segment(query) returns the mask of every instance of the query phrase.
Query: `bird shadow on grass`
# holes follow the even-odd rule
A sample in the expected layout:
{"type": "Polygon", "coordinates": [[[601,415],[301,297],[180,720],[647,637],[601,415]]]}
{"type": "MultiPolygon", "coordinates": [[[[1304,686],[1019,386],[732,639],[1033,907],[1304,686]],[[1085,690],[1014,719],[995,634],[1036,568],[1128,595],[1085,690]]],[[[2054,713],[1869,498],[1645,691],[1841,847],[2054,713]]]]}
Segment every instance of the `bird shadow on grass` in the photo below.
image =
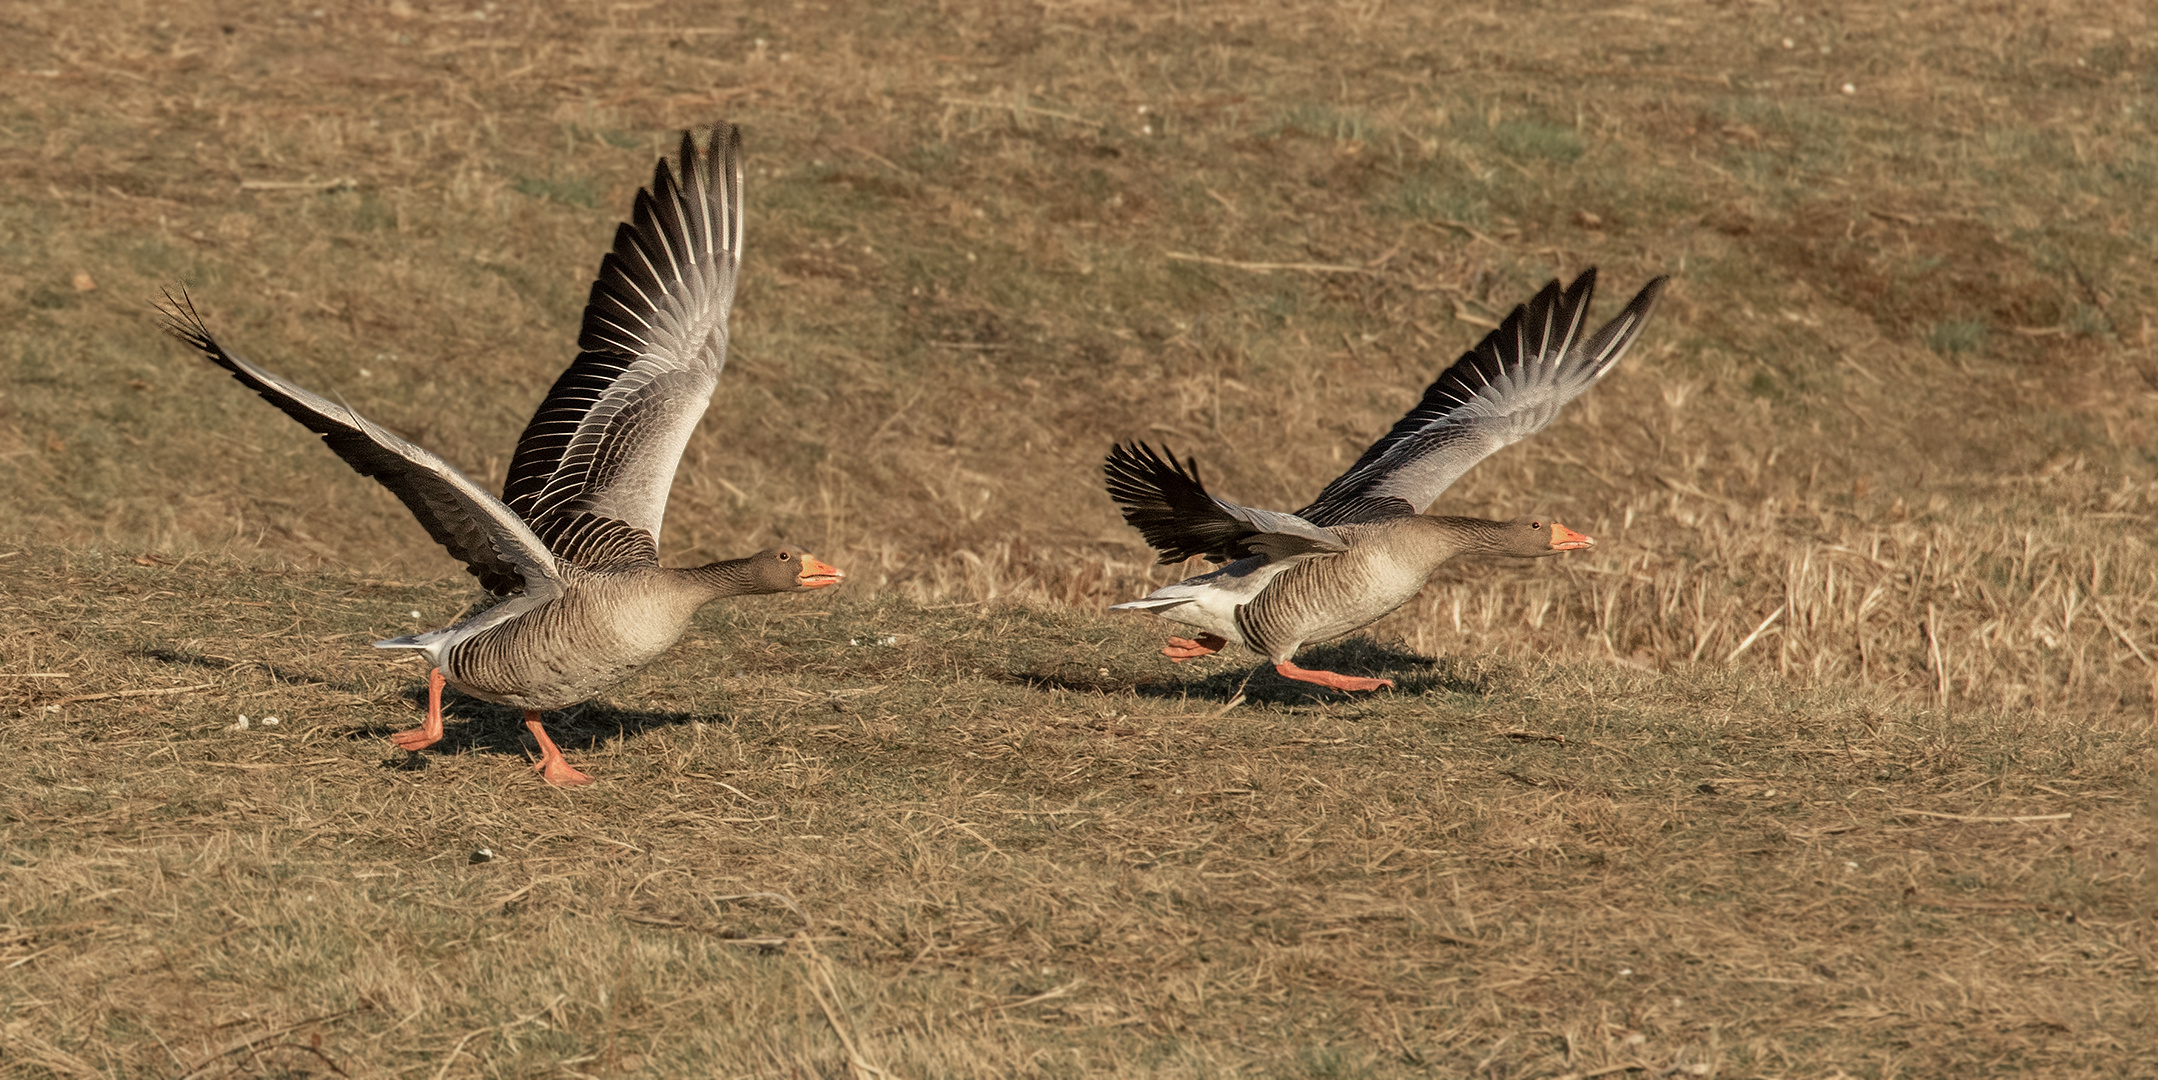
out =
{"type": "Polygon", "coordinates": [[[132,655],[166,664],[220,671],[241,671],[251,668],[259,669],[277,683],[319,687],[357,694],[367,693],[369,689],[356,681],[325,678],[320,673],[253,658],[241,660],[186,650],[159,647],[136,650],[132,655]]]}
{"type": "MultiPolygon", "coordinates": [[[[1226,665],[1220,656],[1181,664],[1168,678],[1127,678],[1080,662],[1064,663],[1051,668],[1009,673],[1005,679],[1038,688],[1097,693],[1129,692],[1142,697],[1210,700],[1227,703],[1241,695],[1244,701],[1257,704],[1301,705],[1366,697],[1367,693],[1335,690],[1281,676],[1267,663],[1253,667],[1235,662],[1244,658],[1231,655],[1226,665]],[[1201,664],[1219,669],[1200,676],[1201,664]]],[[[1484,696],[1494,691],[1491,673],[1472,661],[1429,657],[1362,637],[1313,647],[1297,656],[1299,666],[1350,675],[1393,678],[1394,688],[1375,692],[1418,696],[1434,692],[1484,696]]]]}
{"type": "MultiPolygon", "coordinates": [[[[384,762],[385,767],[407,770],[424,769],[429,753],[485,752],[537,760],[537,750],[523,726],[523,710],[479,700],[446,688],[444,694],[445,731],[443,739],[423,753],[392,750],[393,756],[384,762]]],[[[551,711],[544,717],[549,734],[564,751],[588,751],[609,740],[699,721],[726,723],[724,715],[621,709],[591,701],[563,710],[551,711]]],[[[259,667],[279,682],[310,685],[366,696],[374,689],[356,682],[325,679],[314,673],[257,660],[242,661],[184,650],[153,648],[137,654],[157,662],[218,670],[259,667]]],[[[392,733],[418,726],[426,706],[427,693],[423,682],[402,694],[413,710],[404,723],[379,722],[350,727],[342,734],[352,741],[384,739],[392,733]]]]}
{"type": "MultiPolygon", "coordinates": [[[[383,767],[409,771],[424,769],[433,754],[487,753],[538,761],[538,750],[523,725],[524,710],[472,698],[445,687],[443,699],[444,737],[425,751],[407,752],[394,749],[383,767]]],[[[565,709],[547,712],[543,718],[548,734],[567,753],[588,752],[609,741],[695,722],[726,723],[725,715],[684,712],[624,709],[596,702],[587,702],[565,709]]],[[[352,740],[384,740],[392,733],[418,726],[426,706],[427,693],[423,684],[404,695],[414,710],[406,723],[372,723],[347,729],[343,736],[352,740]]]]}

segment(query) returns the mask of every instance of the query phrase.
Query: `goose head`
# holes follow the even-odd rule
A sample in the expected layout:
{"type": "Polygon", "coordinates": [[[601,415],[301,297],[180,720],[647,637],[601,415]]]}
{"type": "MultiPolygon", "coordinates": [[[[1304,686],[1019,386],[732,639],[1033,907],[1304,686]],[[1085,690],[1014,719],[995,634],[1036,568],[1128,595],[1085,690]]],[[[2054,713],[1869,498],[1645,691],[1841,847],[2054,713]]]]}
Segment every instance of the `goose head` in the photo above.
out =
{"type": "Polygon", "coordinates": [[[777,547],[760,552],[750,558],[749,575],[755,591],[775,593],[814,589],[839,584],[844,578],[844,572],[820,560],[810,553],[789,547],[777,547]]]}
{"type": "Polygon", "coordinates": [[[1546,518],[1526,517],[1498,523],[1492,538],[1492,553],[1515,557],[1532,558],[1545,557],[1567,551],[1584,550],[1593,547],[1596,542],[1590,537],[1546,518]]]}

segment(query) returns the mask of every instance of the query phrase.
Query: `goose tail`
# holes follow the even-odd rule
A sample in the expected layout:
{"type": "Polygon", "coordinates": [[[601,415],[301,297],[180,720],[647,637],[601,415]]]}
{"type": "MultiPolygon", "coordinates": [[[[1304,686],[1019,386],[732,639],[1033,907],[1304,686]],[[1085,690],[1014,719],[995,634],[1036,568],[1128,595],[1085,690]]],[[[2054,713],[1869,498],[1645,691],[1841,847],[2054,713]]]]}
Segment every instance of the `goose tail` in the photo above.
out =
{"type": "Polygon", "coordinates": [[[445,628],[373,642],[373,647],[380,649],[410,649],[423,651],[429,654],[430,659],[435,659],[451,633],[450,628],[445,628]]]}
{"type": "Polygon", "coordinates": [[[1129,610],[1153,612],[1164,610],[1192,602],[1189,596],[1162,596],[1156,594],[1138,600],[1112,605],[1107,610],[1129,610]]]}

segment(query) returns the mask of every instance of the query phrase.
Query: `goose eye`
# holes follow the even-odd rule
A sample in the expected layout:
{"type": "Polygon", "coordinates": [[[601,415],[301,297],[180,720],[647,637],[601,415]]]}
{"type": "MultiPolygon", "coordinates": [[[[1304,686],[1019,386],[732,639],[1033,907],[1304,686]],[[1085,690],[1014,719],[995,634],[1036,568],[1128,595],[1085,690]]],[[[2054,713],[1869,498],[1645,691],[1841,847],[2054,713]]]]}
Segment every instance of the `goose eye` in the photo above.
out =
{"type": "Polygon", "coordinates": [[[1544,526],[1539,522],[1532,521],[1529,527],[1533,530],[1540,530],[1544,526]]]}
{"type": "Polygon", "coordinates": [[[778,554],[778,559],[781,561],[789,561],[791,557],[790,553],[783,551],[778,554]]]}

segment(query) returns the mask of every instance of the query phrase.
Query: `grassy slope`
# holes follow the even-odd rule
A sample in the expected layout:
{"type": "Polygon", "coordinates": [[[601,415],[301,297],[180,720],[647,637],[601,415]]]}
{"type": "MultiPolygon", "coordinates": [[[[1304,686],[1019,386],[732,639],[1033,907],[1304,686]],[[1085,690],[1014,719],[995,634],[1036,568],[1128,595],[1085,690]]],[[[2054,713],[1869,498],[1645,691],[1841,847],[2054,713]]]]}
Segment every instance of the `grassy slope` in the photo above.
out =
{"type": "Polygon", "coordinates": [[[328,1011],[326,1052],[347,1069],[431,1068],[476,1028],[452,1067],[621,1069],[693,1054],[692,1025],[753,1069],[839,1067],[820,992],[870,1058],[907,1071],[1400,1071],[1420,1062],[1538,1075],[1637,1061],[1769,1074],[2112,1070],[2149,1040],[2150,930],[2137,920],[2158,586],[2138,524],[2151,516],[2154,30],[2139,5],[1996,13],[1544,8],[1507,15],[1091,5],[1066,10],[622,9],[603,17],[410,9],[246,17],[184,2],[147,9],[0,12],[21,56],[0,80],[0,504],[24,553],[0,563],[16,625],[0,656],[17,708],[0,735],[31,772],[10,800],[11,898],[6,1063],[26,1073],[167,1073],[222,1044],[328,1011]],[[378,742],[413,678],[356,643],[453,614],[464,602],[446,568],[399,507],[258,401],[155,336],[143,301],[184,280],[235,346],[495,477],[532,403],[564,359],[595,256],[673,127],[723,115],[747,127],[752,229],[731,369],[677,483],[666,547],[684,560],[795,539],[856,573],[827,616],[766,604],[714,616],[701,644],[575,721],[613,786],[568,798],[523,784],[497,711],[420,774],[380,773],[378,742]],[[1169,439],[1237,499],[1293,507],[1398,413],[1432,372],[1547,276],[1595,263],[1614,293],[1668,271],[1680,281],[1635,357],[1545,436],[1479,467],[1447,499],[1459,512],[1548,512],[1605,540],[1589,557],[1449,573],[1342,662],[1419,677],[1414,693],[1351,703],[1253,682],[1249,705],[1220,713],[1242,674],[1163,671],[1147,628],[1081,614],[1161,578],[1098,493],[1093,464],[1112,437],[1169,439]],[[793,927],[770,910],[702,898],[781,887],[803,900],[823,959],[716,942],[793,927]],[[449,958],[499,996],[420,1012],[424,958],[449,958]],[[1895,812],[2074,813],[2072,824],[1937,824],[1895,812]],[[282,732],[223,732],[253,693],[280,710],[282,732]],[[70,694],[208,683],[206,691],[45,707],[70,694]],[[1362,267],[1362,272],[1261,272],[1171,256],[1362,267]],[[85,554],[92,548],[190,557],[177,570],[85,554]],[[245,572],[289,563],[342,568],[334,579],[245,572]],[[335,908],[307,907],[301,881],[336,881],[335,908]],[[1022,607],[911,608],[1017,597],[1022,607]]]}

